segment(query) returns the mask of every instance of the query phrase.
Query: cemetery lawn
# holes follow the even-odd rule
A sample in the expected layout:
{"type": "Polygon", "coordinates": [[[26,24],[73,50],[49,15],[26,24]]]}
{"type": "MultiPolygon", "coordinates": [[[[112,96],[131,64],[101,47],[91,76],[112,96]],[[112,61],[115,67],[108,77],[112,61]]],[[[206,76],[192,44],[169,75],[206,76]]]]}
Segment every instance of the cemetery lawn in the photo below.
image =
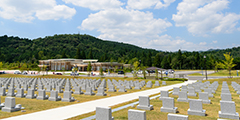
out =
{"type": "Polygon", "coordinates": [[[194,74],[190,74],[187,76],[204,76],[200,73],[192,73],[194,74]]]}
{"type": "MultiPolygon", "coordinates": [[[[77,100],[73,102],[72,102],[50,101],[46,100],[28,99],[24,98],[16,98],[16,104],[21,104],[24,108],[25,106],[25,112],[18,111],[16,112],[9,113],[0,111],[0,119],[9,117],[14,116],[30,113],[59,107],[75,104],[82,103],[88,101],[90,101],[103,98],[125,94],[135,92],[144,90],[151,89],[151,88],[147,88],[145,87],[141,89],[143,90],[133,90],[135,89],[128,90],[127,88],[127,92],[106,92],[107,94],[107,96],[99,96],[93,95],[95,96],[82,95],[78,95],[72,94],[72,98],[73,97],[77,100]]],[[[74,77],[72,76],[51,75],[29,76],[24,75],[8,74],[1,74],[0,77],[18,77],[45,78],[65,78],[74,79],[74,77]]],[[[134,81],[138,79],[129,78],[117,77],[108,77],[104,78],[98,77],[75,77],[76,79],[80,78],[78,79],[110,79],[110,80],[114,79],[118,81],[119,80],[132,80],[134,81]]],[[[167,85],[181,83],[181,81],[166,81],[167,85]]],[[[5,102],[5,97],[7,96],[1,96],[1,102],[5,102]]],[[[154,87],[155,80],[151,80],[153,84],[153,86],[152,88],[158,88],[159,86],[154,87]]],[[[63,97],[63,93],[59,93],[58,95],[62,97],[63,97]]],[[[50,96],[50,93],[48,92],[45,94],[50,96]]],[[[144,79],[139,79],[137,80],[141,81],[144,79]]],[[[35,90],[35,94],[38,94],[37,90],[36,92],[35,90]]],[[[162,84],[161,80],[159,83],[162,84]]],[[[145,80],[146,82],[150,80],[145,80]]],[[[84,92],[85,92],[85,90],[81,90],[84,92]]],[[[93,91],[96,93],[97,93],[97,91],[93,91]]]]}
{"type": "MultiPolygon", "coordinates": [[[[210,76],[229,76],[229,71],[225,70],[218,70],[220,71],[207,75],[210,76]]],[[[237,71],[235,70],[231,70],[231,76],[237,76],[237,71]]],[[[240,74],[240,73],[239,72],[239,74],[240,74]]]]}
{"type": "MultiPolygon", "coordinates": [[[[221,90],[223,81],[227,81],[228,86],[231,94],[232,96],[232,101],[235,101],[236,108],[236,112],[240,113],[240,104],[239,94],[238,96],[231,85],[231,82],[234,81],[238,83],[239,84],[240,83],[240,79],[238,78],[231,78],[233,79],[227,78],[223,78],[225,79],[219,79],[207,80],[211,83],[215,82],[213,81],[218,81],[219,83],[218,89],[217,89],[215,94],[213,94],[214,96],[214,98],[208,98],[211,100],[211,104],[203,104],[203,109],[206,110],[206,116],[200,116],[190,115],[189,116],[187,111],[189,108],[189,103],[183,102],[177,102],[177,100],[178,96],[176,95],[169,94],[169,97],[173,97],[175,102],[175,107],[179,107],[178,108],[179,113],[176,114],[188,115],[189,119],[190,120],[216,120],[218,117],[218,111],[221,111],[220,110],[221,90]]],[[[162,106],[162,101],[159,100],[159,98],[152,100],[150,100],[150,104],[154,106],[154,110],[148,111],[146,111],[146,116],[147,120],[157,120],[161,118],[163,120],[167,120],[167,114],[169,113],[161,112],[160,113],[160,109],[162,106]]],[[[128,120],[128,110],[131,109],[132,109],[141,110],[136,107],[131,107],[115,112],[111,113],[114,118],[114,120],[128,120]]],[[[197,97],[189,97],[187,98],[194,99],[198,99],[198,94],[197,97]]],[[[202,81],[205,82],[207,81],[202,81]]]]}

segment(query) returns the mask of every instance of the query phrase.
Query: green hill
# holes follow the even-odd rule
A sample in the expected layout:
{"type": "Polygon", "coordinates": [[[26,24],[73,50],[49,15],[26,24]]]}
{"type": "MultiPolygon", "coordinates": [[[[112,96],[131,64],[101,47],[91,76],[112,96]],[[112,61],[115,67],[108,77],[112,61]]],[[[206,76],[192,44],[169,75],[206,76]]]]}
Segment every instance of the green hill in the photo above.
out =
{"type": "Polygon", "coordinates": [[[51,59],[68,58],[97,59],[102,62],[109,61],[114,61],[131,64],[135,61],[141,61],[142,66],[154,66],[163,68],[168,69],[204,69],[206,64],[208,69],[214,69],[214,65],[215,61],[221,62],[224,58],[223,54],[227,52],[231,52],[231,54],[234,58],[234,63],[238,65],[234,69],[240,69],[240,47],[235,47],[231,49],[212,49],[207,51],[191,52],[185,51],[183,52],[179,50],[178,52],[162,52],[157,50],[151,49],[147,49],[139,47],[134,45],[116,42],[104,40],[99,39],[89,35],[69,34],[65,34],[63,35],[46,36],[45,38],[39,38],[31,40],[26,38],[12,37],[4,36],[0,36],[0,60],[4,63],[29,63],[27,64],[35,63],[35,67],[39,59],[51,59]],[[206,59],[203,59],[203,55],[207,56],[206,59]]]}

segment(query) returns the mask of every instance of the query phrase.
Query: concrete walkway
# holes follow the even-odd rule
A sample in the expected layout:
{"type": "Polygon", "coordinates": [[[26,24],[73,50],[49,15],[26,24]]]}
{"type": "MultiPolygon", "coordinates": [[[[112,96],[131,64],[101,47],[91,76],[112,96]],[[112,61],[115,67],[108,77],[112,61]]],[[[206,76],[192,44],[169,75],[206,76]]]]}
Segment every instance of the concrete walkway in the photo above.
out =
{"type": "Polygon", "coordinates": [[[42,119],[51,120],[60,120],[69,118],[73,117],[87,113],[95,111],[97,106],[105,107],[112,106],[126,102],[139,98],[139,96],[149,96],[155,94],[160,93],[161,90],[169,90],[174,88],[172,87],[180,87],[183,85],[187,85],[187,84],[195,82],[194,80],[190,80],[183,83],[176,84],[162,87],[157,88],[153,89],[136,92],[122,95],[105,98],[91,101],[67,106],[51,109],[37,112],[23,115],[16,116],[4,119],[2,120],[44,120],[42,119]]]}

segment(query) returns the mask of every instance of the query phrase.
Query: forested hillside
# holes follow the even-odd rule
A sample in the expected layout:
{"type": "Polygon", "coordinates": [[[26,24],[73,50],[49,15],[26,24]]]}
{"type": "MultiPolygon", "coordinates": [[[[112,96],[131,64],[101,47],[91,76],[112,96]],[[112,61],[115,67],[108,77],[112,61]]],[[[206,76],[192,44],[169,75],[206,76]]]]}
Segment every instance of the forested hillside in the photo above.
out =
{"type": "MultiPolygon", "coordinates": [[[[206,64],[209,69],[213,69],[216,61],[220,61],[224,59],[223,53],[229,52],[233,55],[235,63],[240,63],[240,48],[235,48],[223,50],[213,50],[202,52],[181,52],[180,50],[177,52],[163,52],[151,49],[147,49],[128,44],[110,41],[102,40],[89,35],[69,34],[60,35],[48,36],[44,38],[39,38],[31,40],[23,38],[15,37],[9,37],[6,35],[0,37],[0,59],[7,67],[7,65],[11,67],[16,66],[21,66],[20,63],[25,63],[29,66],[36,67],[38,60],[43,59],[75,58],[82,59],[97,59],[102,62],[109,61],[114,61],[124,63],[133,64],[133,62],[141,60],[141,64],[144,66],[155,66],[163,68],[182,69],[199,69],[204,68],[206,64]],[[202,56],[206,55],[206,61],[202,56]]],[[[238,69],[240,68],[239,64],[234,68],[238,69]]]]}

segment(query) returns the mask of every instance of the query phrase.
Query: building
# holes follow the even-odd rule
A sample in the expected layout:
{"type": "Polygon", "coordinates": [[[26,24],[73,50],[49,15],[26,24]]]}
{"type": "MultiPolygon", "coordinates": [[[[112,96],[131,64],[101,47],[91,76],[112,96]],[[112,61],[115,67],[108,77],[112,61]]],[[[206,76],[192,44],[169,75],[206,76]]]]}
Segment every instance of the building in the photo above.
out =
{"type": "Polygon", "coordinates": [[[39,60],[39,65],[38,65],[42,70],[44,66],[45,67],[49,69],[47,70],[72,70],[73,67],[77,67],[79,71],[87,71],[87,67],[90,61],[92,67],[92,71],[100,71],[101,66],[104,72],[105,71],[109,69],[113,69],[117,68],[118,69],[122,69],[124,65],[124,64],[116,62],[98,62],[98,60],[96,59],[72,59],[68,58],[66,59],[53,59],[43,60],[39,60]]]}

